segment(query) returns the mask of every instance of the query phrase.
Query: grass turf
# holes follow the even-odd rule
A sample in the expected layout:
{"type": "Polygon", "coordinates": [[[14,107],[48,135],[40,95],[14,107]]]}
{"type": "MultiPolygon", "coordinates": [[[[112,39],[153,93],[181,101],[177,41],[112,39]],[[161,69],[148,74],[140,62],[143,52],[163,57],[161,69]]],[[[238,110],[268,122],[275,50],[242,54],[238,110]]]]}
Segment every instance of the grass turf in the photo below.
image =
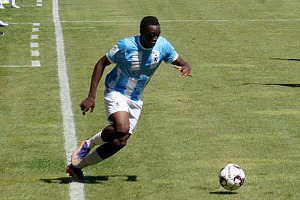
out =
{"type": "MultiPolygon", "coordinates": [[[[85,185],[85,199],[192,199],[299,199],[299,126],[300,113],[299,108],[299,43],[298,39],[300,22],[298,16],[300,5],[297,0],[281,1],[248,1],[241,3],[235,0],[227,1],[152,1],[91,1],[87,5],[80,1],[60,1],[59,5],[65,44],[65,50],[77,137],[79,141],[92,135],[107,124],[103,111],[102,94],[103,87],[99,88],[96,110],[93,115],[81,116],[78,104],[87,94],[93,67],[96,61],[114,45],[117,40],[138,33],[139,20],[145,15],[155,15],[161,20],[162,34],[170,41],[181,56],[191,64],[194,77],[177,78],[179,74],[170,65],[162,64],[147,88],[144,96],[145,106],[134,136],[129,141],[127,147],[118,154],[99,165],[89,167],[83,170],[92,183],[85,185]],[[217,176],[219,169],[226,164],[232,162],[242,166],[246,174],[245,185],[237,191],[228,192],[219,186],[217,176]]],[[[19,68],[1,67],[1,120],[2,132],[0,141],[1,149],[1,198],[6,199],[40,199],[41,194],[44,199],[68,199],[68,187],[69,179],[64,173],[65,157],[57,72],[55,39],[51,1],[43,3],[42,7],[35,7],[35,1],[26,1],[21,9],[9,9],[1,10],[1,20],[10,23],[9,27],[1,28],[6,34],[1,39],[0,66],[30,65],[30,37],[33,23],[40,23],[39,39],[41,68],[19,68]]]]}

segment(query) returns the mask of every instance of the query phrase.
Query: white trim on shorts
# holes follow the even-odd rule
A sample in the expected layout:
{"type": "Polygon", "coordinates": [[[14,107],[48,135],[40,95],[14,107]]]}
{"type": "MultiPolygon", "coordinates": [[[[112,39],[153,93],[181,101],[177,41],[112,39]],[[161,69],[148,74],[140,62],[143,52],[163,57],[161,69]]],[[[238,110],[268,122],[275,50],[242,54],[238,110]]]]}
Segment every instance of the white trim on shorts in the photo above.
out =
{"type": "MultiPolygon", "coordinates": [[[[108,117],[112,114],[119,111],[124,111],[129,113],[129,123],[130,121],[129,133],[131,134],[133,133],[136,126],[143,107],[143,102],[142,100],[136,101],[134,101],[116,91],[111,91],[113,92],[106,93],[104,99],[105,106],[106,112],[107,117],[108,117]]],[[[110,123],[112,123],[111,120],[110,123]]]]}

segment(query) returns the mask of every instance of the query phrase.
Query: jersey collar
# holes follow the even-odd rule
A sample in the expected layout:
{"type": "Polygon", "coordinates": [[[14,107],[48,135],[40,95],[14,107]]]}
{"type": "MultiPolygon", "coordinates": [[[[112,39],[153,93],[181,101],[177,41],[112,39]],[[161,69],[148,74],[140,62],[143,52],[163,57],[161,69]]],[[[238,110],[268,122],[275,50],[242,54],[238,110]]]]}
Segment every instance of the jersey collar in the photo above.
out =
{"type": "Polygon", "coordinates": [[[140,41],[140,36],[138,36],[138,44],[140,47],[141,48],[144,50],[152,50],[154,48],[146,48],[143,46],[142,45],[140,41]]]}

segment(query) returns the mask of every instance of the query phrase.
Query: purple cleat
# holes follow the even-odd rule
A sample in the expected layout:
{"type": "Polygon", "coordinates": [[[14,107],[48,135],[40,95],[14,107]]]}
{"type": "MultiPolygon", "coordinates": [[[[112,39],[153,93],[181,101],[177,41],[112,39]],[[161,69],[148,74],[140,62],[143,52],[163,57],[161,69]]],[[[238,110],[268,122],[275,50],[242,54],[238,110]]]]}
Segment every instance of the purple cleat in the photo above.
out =
{"type": "Polygon", "coordinates": [[[77,166],[78,166],[84,157],[89,153],[90,149],[89,149],[87,144],[86,141],[88,140],[83,140],[85,141],[82,141],[80,146],[74,151],[71,157],[71,164],[76,167],[77,166]]]}
{"type": "Polygon", "coordinates": [[[66,169],[66,173],[70,175],[74,180],[75,181],[81,182],[85,182],[85,180],[82,170],[78,168],[75,168],[71,163],[67,165],[66,169]]]}

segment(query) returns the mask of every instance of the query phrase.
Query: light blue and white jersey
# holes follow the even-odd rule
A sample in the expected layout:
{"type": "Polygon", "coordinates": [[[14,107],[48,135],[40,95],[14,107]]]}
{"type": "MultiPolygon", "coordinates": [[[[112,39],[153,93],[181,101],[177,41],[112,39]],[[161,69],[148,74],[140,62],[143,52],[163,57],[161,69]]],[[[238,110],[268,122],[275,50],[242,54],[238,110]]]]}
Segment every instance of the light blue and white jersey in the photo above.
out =
{"type": "Polygon", "coordinates": [[[117,91],[126,96],[132,100],[137,101],[141,100],[143,91],[153,75],[155,71],[161,63],[163,61],[167,63],[171,63],[177,59],[178,55],[171,44],[164,38],[160,36],[157,41],[154,47],[150,49],[147,49],[142,46],[140,42],[140,36],[135,36],[120,40],[106,55],[110,62],[117,65],[106,75],[105,86],[106,86],[105,93],[113,91],[117,91]]]}

